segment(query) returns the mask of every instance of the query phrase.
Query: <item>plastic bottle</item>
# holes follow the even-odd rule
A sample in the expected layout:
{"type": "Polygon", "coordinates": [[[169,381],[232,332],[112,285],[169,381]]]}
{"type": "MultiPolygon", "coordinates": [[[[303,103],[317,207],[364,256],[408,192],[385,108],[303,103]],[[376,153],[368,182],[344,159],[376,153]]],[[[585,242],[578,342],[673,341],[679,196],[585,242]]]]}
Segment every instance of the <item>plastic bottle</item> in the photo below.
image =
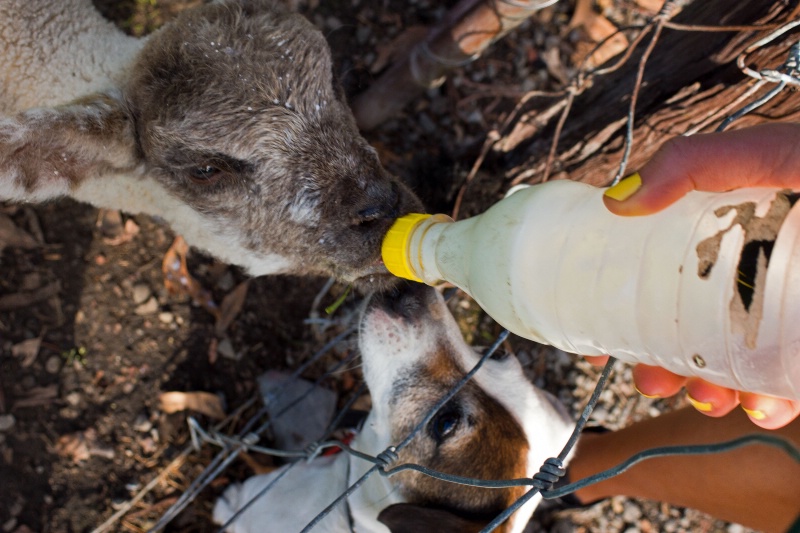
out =
{"type": "Polygon", "coordinates": [[[794,205],[797,195],[775,189],[742,189],[724,193],[692,192],[662,212],[645,217],[621,217],[608,212],[601,199],[603,189],[565,180],[532,186],[513,193],[479,216],[456,222],[443,215],[409,215],[398,220],[386,236],[382,252],[387,268],[394,274],[430,284],[446,279],[470,294],[485,311],[514,334],[573,353],[588,355],[608,354],[628,362],[661,366],[683,376],[696,376],[730,388],[800,400],[800,207],[794,205]]]}

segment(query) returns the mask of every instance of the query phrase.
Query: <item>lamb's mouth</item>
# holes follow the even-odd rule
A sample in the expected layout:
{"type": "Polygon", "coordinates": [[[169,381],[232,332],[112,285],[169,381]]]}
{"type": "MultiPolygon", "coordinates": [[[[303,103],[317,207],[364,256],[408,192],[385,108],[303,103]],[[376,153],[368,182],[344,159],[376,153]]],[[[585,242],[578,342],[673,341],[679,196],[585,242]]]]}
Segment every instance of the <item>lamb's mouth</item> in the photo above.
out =
{"type": "Polygon", "coordinates": [[[358,289],[364,291],[385,290],[395,285],[400,279],[389,272],[381,259],[360,270],[356,276],[351,281],[358,289]]]}

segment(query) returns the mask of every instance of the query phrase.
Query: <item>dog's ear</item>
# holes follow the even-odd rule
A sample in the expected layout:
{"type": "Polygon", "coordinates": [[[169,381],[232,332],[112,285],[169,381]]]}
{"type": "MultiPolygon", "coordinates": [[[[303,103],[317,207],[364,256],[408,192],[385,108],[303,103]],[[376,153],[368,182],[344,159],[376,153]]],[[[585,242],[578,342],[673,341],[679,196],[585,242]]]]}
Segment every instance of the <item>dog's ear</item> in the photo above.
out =
{"type": "Polygon", "coordinates": [[[137,151],[133,124],[122,98],[115,94],[94,94],[66,105],[52,108],[31,109],[9,118],[0,117],[0,198],[21,201],[42,201],[69,194],[85,180],[97,177],[105,172],[130,170],[137,165],[137,151]]]}
{"type": "Polygon", "coordinates": [[[452,531],[462,533],[478,533],[490,522],[492,518],[471,518],[460,516],[449,510],[433,508],[407,503],[401,503],[392,505],[382,510],[378,516],[378,520],[389,528],[392,533],[439,533],[445,531],[452,531]]]}

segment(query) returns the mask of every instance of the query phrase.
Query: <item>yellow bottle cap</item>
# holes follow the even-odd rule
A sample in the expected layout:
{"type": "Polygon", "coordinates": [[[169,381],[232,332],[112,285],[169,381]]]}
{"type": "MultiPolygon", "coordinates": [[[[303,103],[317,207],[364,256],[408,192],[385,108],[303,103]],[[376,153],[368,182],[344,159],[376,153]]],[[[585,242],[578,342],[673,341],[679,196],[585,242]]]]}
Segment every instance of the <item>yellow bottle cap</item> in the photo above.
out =
{"type": "Polygon", "coordinates": [[[419,282],[423,281],[413,272],[408,254],[408,248],[411,236],[415,228],[422,222],[432,216],[428,214],[412,213],[398,218],[390,228],[384,238],[381,250],[383,261],[389,272],[399,277],[419,282]]]}

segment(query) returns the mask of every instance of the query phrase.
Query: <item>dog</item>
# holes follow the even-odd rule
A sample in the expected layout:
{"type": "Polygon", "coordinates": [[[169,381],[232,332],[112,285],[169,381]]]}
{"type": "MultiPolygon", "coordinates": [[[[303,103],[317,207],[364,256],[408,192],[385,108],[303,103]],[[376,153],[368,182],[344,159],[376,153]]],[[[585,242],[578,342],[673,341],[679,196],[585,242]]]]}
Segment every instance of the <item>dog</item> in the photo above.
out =
{"type": "MultiPolygon", "coordinates": [[[[426,286],[408,283],[392,292],[368,298],[360,323],[359,342],[365,379],[372,396],[372,409],[351,447],[373,456],[402,441],[444,395],[474,366],[481,356],[466,344],[440,293],[426,286]]],[[[476,374],[399,453],[395,465],[413,463],[454,475],[492,480],[532,477],[547,458],[556,455],[569,437],[573,424],[554,398],[530,384],[515,356],[492,356],[476,374]]],[[[315,527],[316,532],[374,532],[479,531],[529,489],[525,488],[487,489],[444,482],[410,470],[387,477],[375,473],[315,527]]],[[[276,483],[226,527],[229,533],[301,531],[312,519],[374,465],[345,452],[287,466],[228,488],[215,504],[214,521],[223,524],[272,482],[276,483]]],[[[505,533],[522,532],[541,496],[535,496],[497,530],[505,533]]]]}

